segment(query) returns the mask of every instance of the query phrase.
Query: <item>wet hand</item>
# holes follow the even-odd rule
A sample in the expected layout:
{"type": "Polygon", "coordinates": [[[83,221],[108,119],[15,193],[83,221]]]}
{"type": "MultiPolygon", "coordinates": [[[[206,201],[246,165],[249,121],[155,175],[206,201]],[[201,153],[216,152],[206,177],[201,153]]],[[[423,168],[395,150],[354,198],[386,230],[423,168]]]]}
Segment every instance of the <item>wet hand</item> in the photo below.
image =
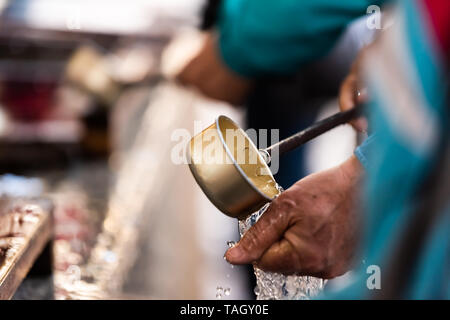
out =
{"type": "Polygon", "coordinates": [[[248,231],[237,245],[226,252],[226,260],[233,264],[244,264],[253,263],[263,270],[288,274],[309,275],[324,278],[333,278],[343,274],[351,268],[356,244],[358,240],[359,221],[355,204],[358,197],[358,186],[363,170],[357,159],[354,156],[339,166],[307,177],[301,180],[280,195],[252,228],[248,231]]]}

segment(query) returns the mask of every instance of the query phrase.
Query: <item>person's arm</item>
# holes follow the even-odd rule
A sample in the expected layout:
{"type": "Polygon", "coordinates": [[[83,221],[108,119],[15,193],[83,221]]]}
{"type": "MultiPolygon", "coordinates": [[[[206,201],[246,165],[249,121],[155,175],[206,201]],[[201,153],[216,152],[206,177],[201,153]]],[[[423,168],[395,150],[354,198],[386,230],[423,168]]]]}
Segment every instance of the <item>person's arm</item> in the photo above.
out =
{"type": "Polygon", "coordinates": [[[332,0],[223,0],[219,15],[219,23],[216,29],[217,36],[213,31],[201,51],[180,73],[177,78],[182,84],[195,87],[208,97],[236,104],[242,103],[252,85],[254,79],[263,76],[277,74],[296,73],[302,65],[326,55],[333,46],[347,25],[354,19],[365,14],[369,5],[386,3],[390,0],[354,0],[350,1],[332,0]]]}
{"type": "Polygon", "coordinates": [[[227,102],[233,105],[238,105],[242,103],[247,93],[251,87],[252,83],[249,79],[241,76],[226,66],[223,62],[218,52],[217,41],[217,36],[213,33],[209,33],[203,46],[199,54],[192,59],[177,76],[177,79],[182,85],[194,87],[207,97],[218,100],[227,102]]]}

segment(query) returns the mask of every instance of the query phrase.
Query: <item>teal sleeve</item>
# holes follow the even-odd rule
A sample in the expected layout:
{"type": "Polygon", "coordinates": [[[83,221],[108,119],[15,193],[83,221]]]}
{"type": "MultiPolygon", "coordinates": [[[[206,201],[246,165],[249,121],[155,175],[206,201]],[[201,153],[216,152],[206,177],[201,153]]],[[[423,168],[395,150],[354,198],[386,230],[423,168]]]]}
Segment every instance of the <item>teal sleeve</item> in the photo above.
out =
{"type": "Polygon", "coordinates": [[[244,76],[262,76],[266,74],[287,74],[296,72],[303,64],[325,55],[333,46],[342,32],[351,21],[365,14],[369,5],[381,5],[389,0],[353,0],[349,1],[335,0],[224,0],[221,7],[219,17],[219,44],[221,56],[226,64],[234,71],[244,76]]]}

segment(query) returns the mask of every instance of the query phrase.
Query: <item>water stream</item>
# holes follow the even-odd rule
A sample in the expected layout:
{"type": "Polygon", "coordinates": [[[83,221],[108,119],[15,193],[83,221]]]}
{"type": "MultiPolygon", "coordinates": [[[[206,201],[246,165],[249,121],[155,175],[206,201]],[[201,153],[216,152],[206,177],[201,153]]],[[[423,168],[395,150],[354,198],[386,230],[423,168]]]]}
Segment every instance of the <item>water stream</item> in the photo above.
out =
{"type": "MultiPolygon", "coordinates": [[[[303,276],[291,275],[287,276],[277,273],[266,272],[254,266],[254,272],[256,277],[257,283],[254,291],[258,300],[307,300],[317,295],[323,288],[325,283],[323,279],[307,276],[303,276]]],[[[254,213],[244,220],[239,220],[239,231],[241,238],[250,227],[254,225],[257,221],[266,211],[270,204],[268,203],[258,211],[254,213]]],[[[280,192],[283,191],[279,187],[280,192]]]]}

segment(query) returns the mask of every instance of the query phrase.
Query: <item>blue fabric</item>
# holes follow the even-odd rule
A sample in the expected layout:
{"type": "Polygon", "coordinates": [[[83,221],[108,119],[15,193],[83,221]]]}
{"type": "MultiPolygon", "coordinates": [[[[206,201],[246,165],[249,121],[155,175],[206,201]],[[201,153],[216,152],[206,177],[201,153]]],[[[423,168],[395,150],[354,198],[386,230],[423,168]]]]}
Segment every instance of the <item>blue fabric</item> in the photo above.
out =
{"type": "Polygon", "coordinates": [[[411,299],[450,299],[450,243],[449,239],[450,221],[450,206],[438,221],[436,221],[433,227],[433,232],[427,240],[424,249],[421,254],[419,262],[416,266],[412,266],[414,270],[410,286],[407,293],[406,298],[411,299]]]}
{"type": "Polygon", "coordinates": [[[376,138],[376,134],[372,134],[359,146],[355,149],[354,153],[355,155],[366,170],[368,170],[370,166],[370,157],[368,154],[372,144],[376,138]]]}
{"type": "MultiPolygon", "coordinates": [[[[367,169],[364,211],[365,224],[363,245],[361,251],[366,264],[357,271],[354,283],[337,297],[342,298],[370,298],[374,293],[365,285],[368,275],[365,268],[370,265],[378,265],[381,270],[381,279],[387,273],[399,241],[413,219],[419,189],[435,165],[437,156],[446,144],[439,143],[448,138],[449,132],[448,127],[449,111],[445,99],[445,89],[448,84],[448,75],[444,74],[445,68],[442,61],[438,60],[434,48],[429,41],[430,37],[425,31],[424,16],[417,1],[401,1],[401,10],[404,20],[398,20],[406,34],[402,37],[409,52],[414,69],[400,70],[406,74],[418,74],[418,82],[414,82],[412,77],[404,77],[412,82],[406,87],[416,88],[406,94],[413,94],[423,91],[424,103],[417,101],[417,106],[434,121],[425,126],[427,130],[432,130],[433,140],[424,148],[418,148],[414,141],[397,128],[400,120],[387,111],[398,107],[390,88],[383,87],[383,81],[370,83],[370,90],[373,100],[369,105],[370,111],[370,126],[376,133],[376,138],[369,139],[354,152],[367,169]]],[[[440,214],[441,219],[437,222],[418,253],[418,260],[405,271],[413,270],[413,274],[408,282],[408,286],[403,293],[402,298],[426,299],[448,299],[450,286],[449,243],[449,218],[448,211],[440,214]]],[[[410,115],[400,115],[405,118],[410,115]]]]}
{"type": "Polygon", "coordinates": [[[367,8],[371,5],[382,5],[389,0],[354,0],[350,1],[334,0],[225,0],[221,8],[219,18],[219,30],[220,34],[219,43],[221,55],[226,64],[233,70],[241,75],[253,77],[270,74],[291,74],[295,72],[306,63],[324,56],[332,48],[347,25],[355,19],[366,14],[367,8]]]}

